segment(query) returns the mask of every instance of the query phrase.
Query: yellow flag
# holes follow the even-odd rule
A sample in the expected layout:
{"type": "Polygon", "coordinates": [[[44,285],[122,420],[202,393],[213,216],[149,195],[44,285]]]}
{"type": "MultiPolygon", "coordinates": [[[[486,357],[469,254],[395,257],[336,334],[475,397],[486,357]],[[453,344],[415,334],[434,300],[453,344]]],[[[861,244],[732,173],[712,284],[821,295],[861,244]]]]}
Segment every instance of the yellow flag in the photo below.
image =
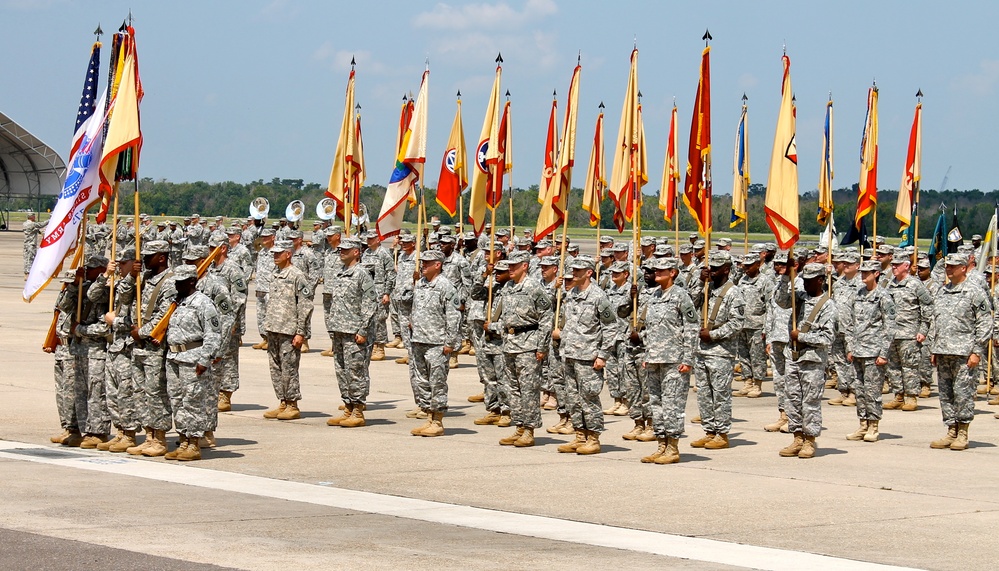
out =
{"type": "Polygon", "coordinates": [[[789,249],[799,239],[799,205],[796,146],[795,137],[796,126],[792,99],[793,95],[789,70],[790,60],[785,54],[782,58],[784,68],[782,88],[782,96],[770,165],[765,203],[766,219],[775,236],[779,249],[789,249]]]}
{"type": "Polygon", "coordinates": [[[631,65],[618,134],[615,144],[612,172],[609,188],[610,195],[615,204],[615,214],[614,219],[619,232],[623,231],[625,222],[633,219],[636,195],[640,196],[642,187],[648,180],[643,126],[641,116],[641,110],[638,100],[638,75],[637,70],[638,50],[634,49],[631,56],[631,65]]]}
{"type": "Polygon", "coordinates": [[[355,76],[355,71],[351,69],[346,90],[344,113],[326,195],[338,203],[339,214],[343,216],[346,211],[347,196],[351,180],[357,173],[356,159],[360,158],[357,145],[357,125],[355,119],[355,98],[354,94],[355,76]]]}
{"type": "Polygon", "coordinates": [[[469,220],[476,234],[480,234],[485,224],[486,202],[486,193],[491,181],[490,171],[487,162],[490,139],[495,139],[498,135],[498,123],[500,88],[502,69],[501,65],[497,65],[494,82],[491,92],[481,132],[474,151],[475,155],[474,159],[476,168],[474,169],[470,195],[469,220]]]}
{"type": "Polygon", "coordinates": [[[574,69],[569,91],[565,117],[562,129],[563,137],[559,146],[557,159],[555,165],[555,171],[544,198],[536,227],[535,239],[540,240],[552,232],[565,222],[568,196],[571,188],[571,178],[574,161],[579,88],[579,76],[581,68],[578,64],[574,69]]]}
{"type": "Polygon", "coordinates": [[[588,165],[586,180],[584,184],[582,208],[590,214],[589,222],[591,226],[597,226],[601,219],[600,207],[607,184],[605,172],[605,161],[603,127],[603,112],[598,115],[596,125],[595,134],[588,165]]]}

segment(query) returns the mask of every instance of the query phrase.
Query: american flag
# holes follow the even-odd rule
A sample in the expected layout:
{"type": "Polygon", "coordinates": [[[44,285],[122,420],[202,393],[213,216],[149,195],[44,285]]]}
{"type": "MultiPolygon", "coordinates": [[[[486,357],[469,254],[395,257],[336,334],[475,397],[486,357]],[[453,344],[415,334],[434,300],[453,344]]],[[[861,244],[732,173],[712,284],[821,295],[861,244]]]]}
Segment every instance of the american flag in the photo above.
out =
{"type": "Polygon", "coordinates": [[[93,46],[82,95],[76,119],[70,154],[70,158],[75,154],[85,133],[87,120],[93,115],[96,107],[96,101],[99,76],[101,42],[95,42],[93,46]]]}

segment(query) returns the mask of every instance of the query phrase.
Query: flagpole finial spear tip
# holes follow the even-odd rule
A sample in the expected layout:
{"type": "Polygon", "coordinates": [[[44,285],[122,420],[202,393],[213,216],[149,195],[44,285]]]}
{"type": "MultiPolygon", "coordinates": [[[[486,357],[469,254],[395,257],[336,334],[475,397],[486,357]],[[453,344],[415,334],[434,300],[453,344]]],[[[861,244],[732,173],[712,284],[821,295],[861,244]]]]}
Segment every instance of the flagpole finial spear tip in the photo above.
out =
{"type": "Polygon", "coordinates": [[[353,69],[356,65],[356,61],[354,56],[353,55],[350,64],[352,68],[353,69]]]}
{"type": "Polygon", "coordinates": [[[504,61],[500,52],[499,51],[495,61],[496,63],[500,64],[504,61]]]}
{"type": "Polygon", "coordinates": [[[505,94],[505,96],[509,99],[511,95],[511,93],[508,89],[505,94]]]}
{"type": "Polygon", "coordinates": [[[923,93],[920,87],[920,89],[917,90],[916,97],[921,99],[923,97],[923,93]]]}
{"type": "Polygon", "coordinates": [[[598,108],[602,110],[606,107],[605,106],[602,100],[598,107],[598,108]]]}
{"type": "Polygon", "coordinates": [[[702,38],[706,44],[711,40],[713,39],[708,29],[707,28],[702,38]]]}
{"type": "Polygon", "coordinates": [[[555,89],[553,89],[553,99],[557,98],[557,90],[555,89]]]}
{"type": "Polygon", "coordinates": [[[741,99],[743,103],[744,106],[748,100],[748,97],[745,92],[744,93],[741,99]]]}
{"type": "Polygon", "coordinates": [[[100,25],[99,23],[95,31],[93,32],[95,36],[99,39],[102,34],[103,36],[103,31],[100,25]]]}
{"type": "Polygon", "coordinates": [[[125,20],[124,19],[121,25],[118,30],[120,32],[125,32],[127,29],[127,24],[125,20]]]}
{"type": "Polygon", "coordinates": [[[580,65],[581,61],[581,48],[577,53],[577,65],[580,65]]]}
{"type": "Polygon", "coordinates": [[[459,100],[461,96],[460,88],[457,92],[457,95],[456,95],[459,100]]]}

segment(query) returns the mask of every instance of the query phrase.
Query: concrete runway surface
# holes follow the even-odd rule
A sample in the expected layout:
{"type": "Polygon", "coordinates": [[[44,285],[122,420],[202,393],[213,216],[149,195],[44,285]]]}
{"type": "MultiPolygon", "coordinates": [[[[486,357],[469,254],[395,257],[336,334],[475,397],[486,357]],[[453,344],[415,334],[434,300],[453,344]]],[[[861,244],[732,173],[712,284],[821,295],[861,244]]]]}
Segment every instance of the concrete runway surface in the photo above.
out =
{"type": "MultiPolygon", "coordinates": [[[[142,568],[147,569],[325,569],[335,565],[361,569],[472,569],[612,566],[629,570],[668,566],[681,569],[993,569],[992,550],[999,512],[993,481],[998,461],[999,423],[983,400],[979,400],[968,451],[931,450],[927,443],[943,433],[936,396],[921,401],[917,412],[886,411],[880,443],[849,442],[843,437],[857,426],[855,409],[825,405],[818,457],[808,461],[777,457],[790,435],[765,433],[761,426],[776,419],[776,400],[768,381],[763,399],[734,398],[735,422],[729,451],[693,450],[688,443],[702,432],[692,423],[680,443],[682,463],[670,466],[643,465],[638,460],[657,445],[620,439],[633,425],[626,417],[609,417],[601,454],[589,457],[558,454],[554,448],[568,438],[539,432],[535,448],[517,449],[496,444],[510,429],[472,425],[484,408],[465,399],[480,390],[472,356],[450,373],[450,410],[445,419],[446,437],[428,439],[409,436],[409,429],[420,423],[404,416],[413,406],[406,367],[391,361],[403,352],[389,349],[387,361],[371,363],[372,391],[364,429],[329,428],[325,423],[339,403],[331,359],[318,355],[330,342],[319,334],[302,360],[303,419],[296,421],[267,421],[260,414],[275,404],[264,353],[248,347],[257,341],[252,294],[248,315],[249,330],[241,354],[241,389],[233,395],[234,411],[220,415],[219,447],[190,465],[63,448],[49,444],[48,436],[58,431],[50,356],[39,350],[56,296],[55,284],[29,305],[21,302],[21,233],[0,233],[0,344],[4,354],[0,383],[0,569],[142,568]]],[[[317,303],[312,330],[323,332],[321,304],[317,303]]],[[[690,393],[687,417],[696,415],[696,398],[690,393]]],[[[554,412],[544,412],[546,426],[558,421],[554,412]]]]}

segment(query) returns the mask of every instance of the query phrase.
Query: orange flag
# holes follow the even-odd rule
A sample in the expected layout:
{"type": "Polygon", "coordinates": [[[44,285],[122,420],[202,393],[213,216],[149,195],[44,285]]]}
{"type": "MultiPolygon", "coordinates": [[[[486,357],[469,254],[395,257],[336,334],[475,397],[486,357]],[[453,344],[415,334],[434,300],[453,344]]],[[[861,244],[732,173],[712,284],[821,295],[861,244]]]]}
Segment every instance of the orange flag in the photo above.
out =
{"type": "Polygon", "coordinates": [[[677,203],[677,189],[680,178],[679,164],[677,152],[678,148],[677,108],[674,104],[672,111],[670,127],[662,182],[659,200],[659,207],[664,213],[664,220],[671,222],[676,213],[677,203]]]}
{"type": "Polygon", "coordinates": [[[577,65],[574,69],[568,94],[566,112],[562,130],[563,137],[558,148],[558,154],[555,164],[555,171],[542,203],[542,207],[536,227],[535,240],[541,240],[565,223],[565,214],[571,186],[572,169],[574,165],[575,145],[579,88],[579,75],[582,67],[577,65]]]}
{"type": "Polygon", "coordinates": [[[605,177],[605,164],[603,122],[604,116],[602,110],[597,117],[595,134],[588,167],[586,180],[583,190],[583,199],[582,208],[590,214],[590,226],[597,226],[601,219],[600,204],[603,198],[607,185],[605,177]]]}
{"type": "Polygon", "coordinates": [[[783,69],[782,97],[771,158],[764,209],[766,220],[774,234],[779,248],[788,249],[796,243],[799,237],[799,205],[796,144],[796,129],[790,72],[790,60],[785,54],[782,58],[783,69]]]}
{"type": "Polygon", "coordinates": [[[709,59],[710,47],[705,47],[702,54],[700,77],[695,99],[691,126],[684,196],[683,200],[695,221],[701,234],[706,235],[711,231],[712,223],[711,205],[712,193],[711,164],[710,66],[709,59]]]}

